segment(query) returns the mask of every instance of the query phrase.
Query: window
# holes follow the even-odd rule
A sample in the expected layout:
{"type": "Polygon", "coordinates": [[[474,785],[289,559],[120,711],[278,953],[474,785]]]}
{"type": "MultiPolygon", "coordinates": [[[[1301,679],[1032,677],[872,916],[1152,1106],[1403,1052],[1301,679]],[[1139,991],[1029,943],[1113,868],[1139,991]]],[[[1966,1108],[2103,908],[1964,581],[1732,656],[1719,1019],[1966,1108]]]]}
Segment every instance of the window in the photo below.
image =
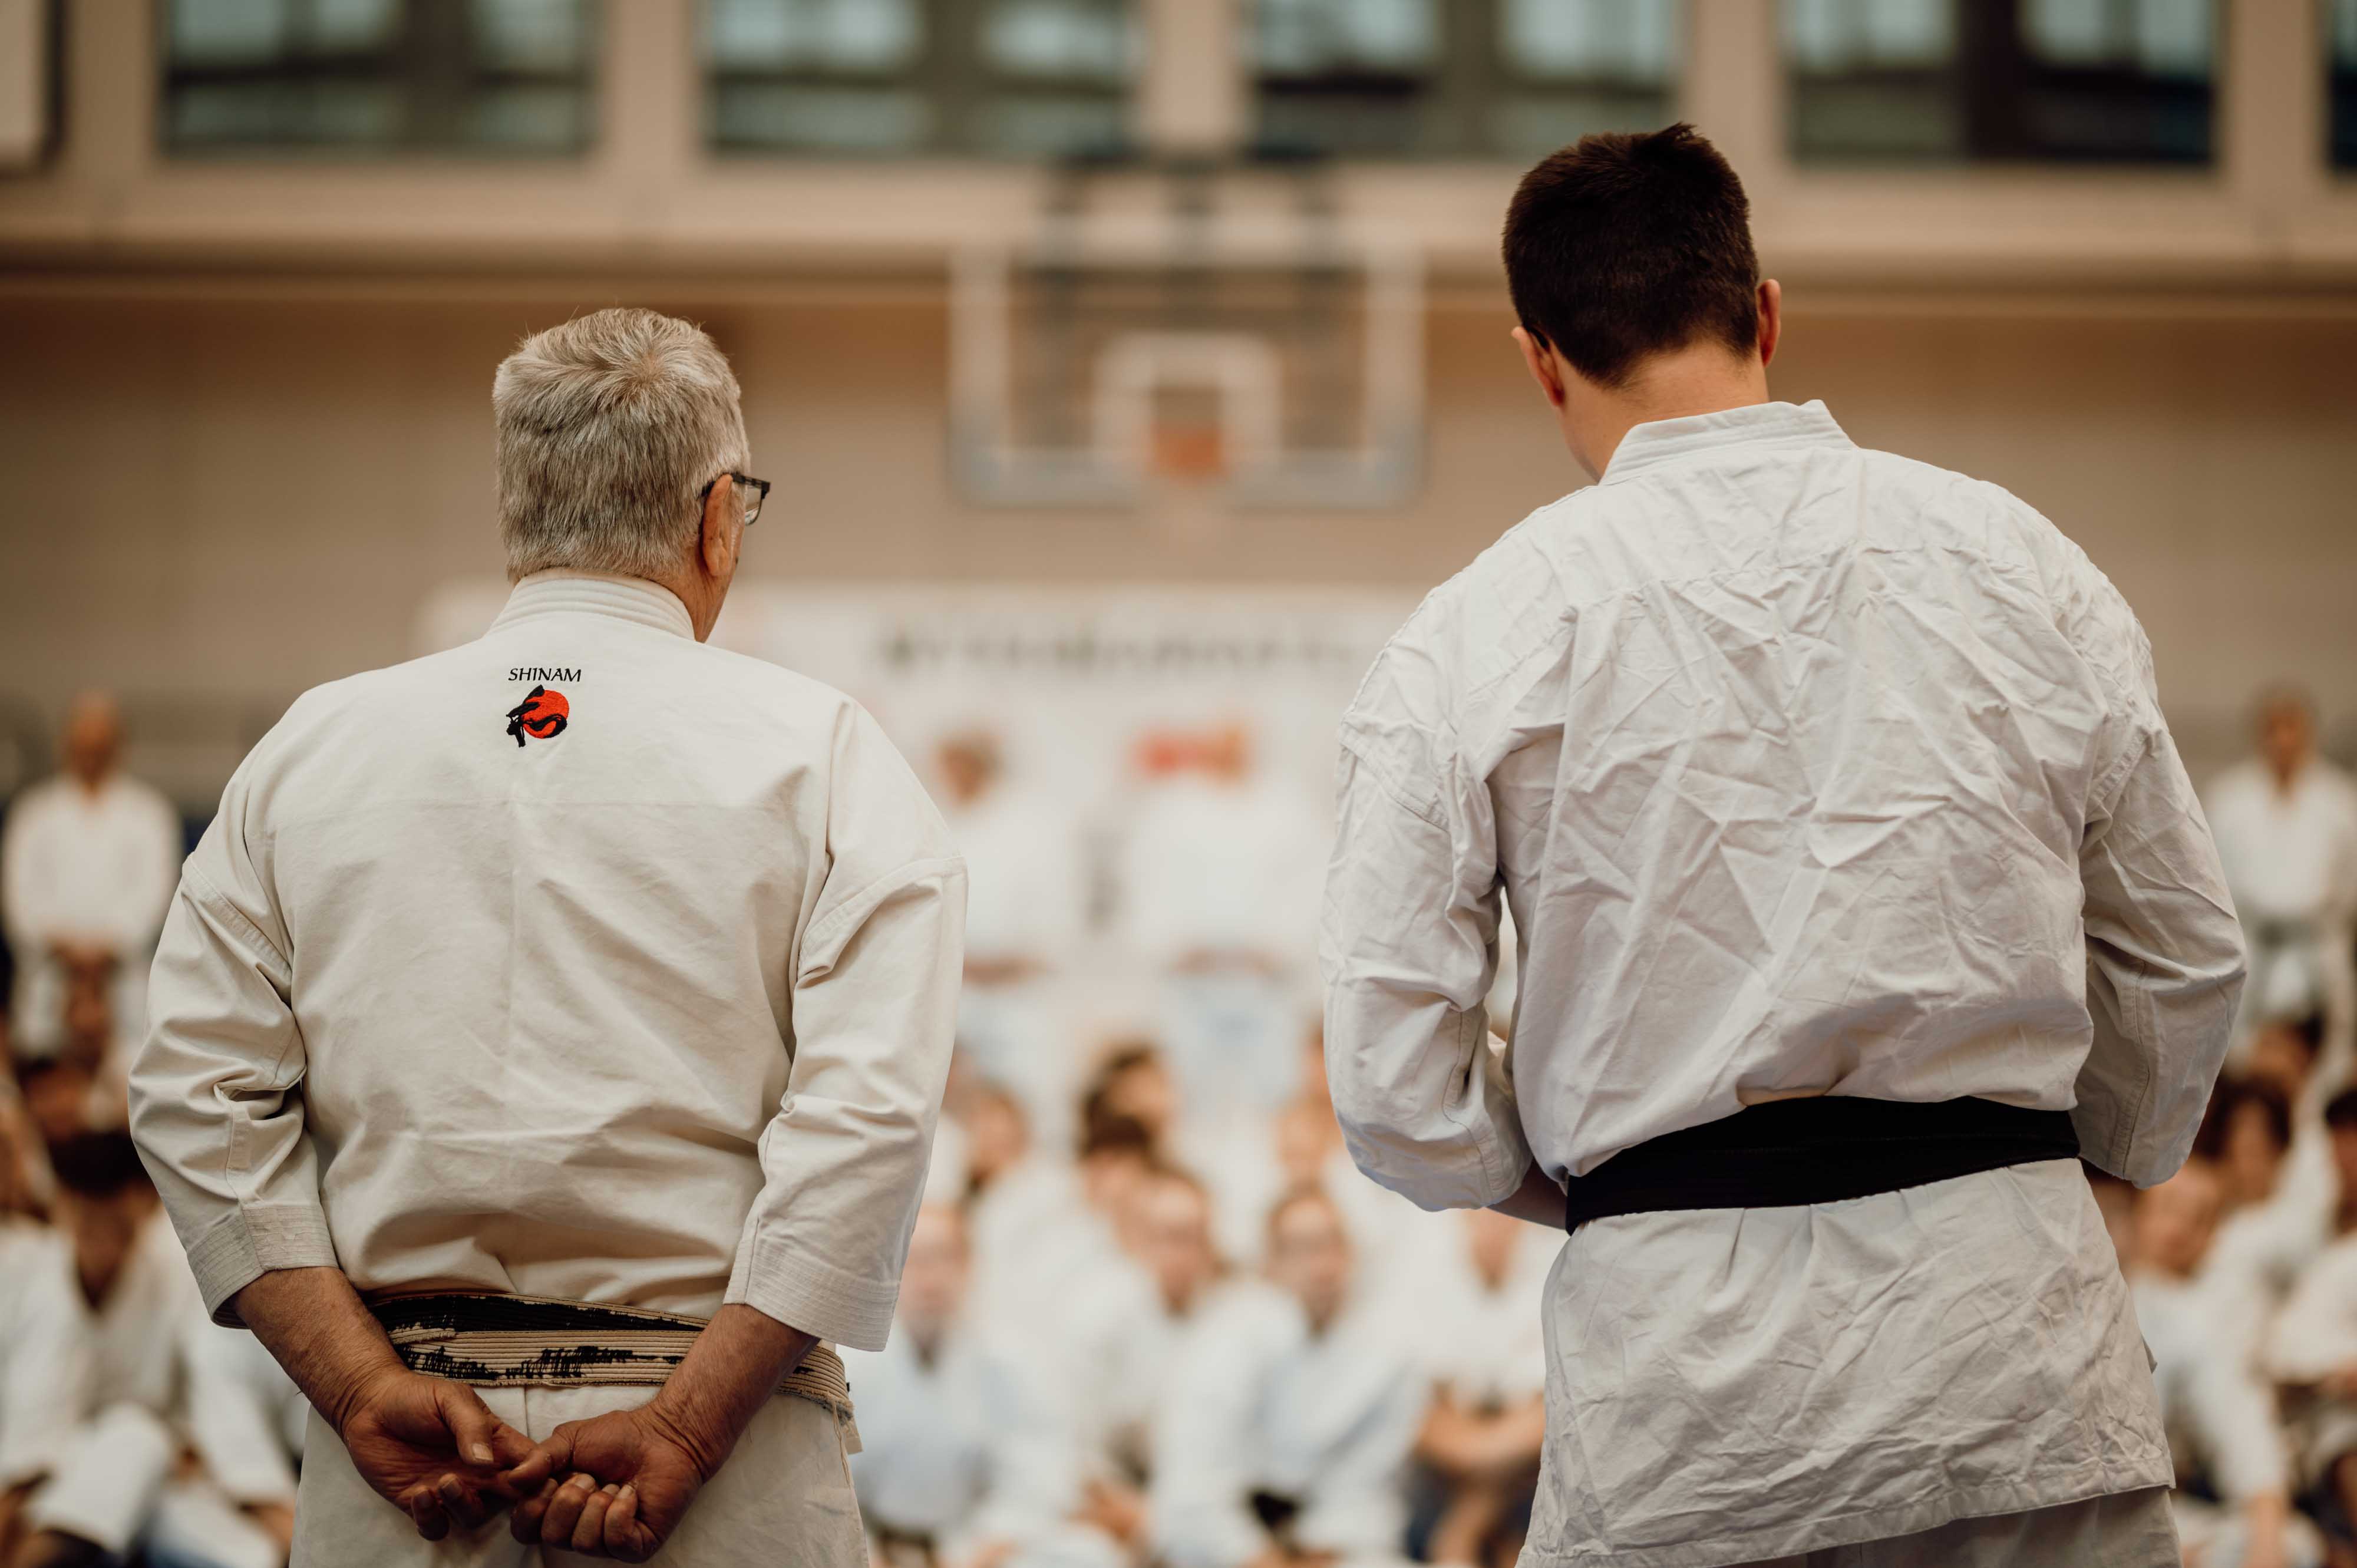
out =
{"type": "Polygon", "coordinates": [[[238,148],[485,150],[522,153],[573,153],[590,143],[594,124],[591,65],[597,33],[597,0],[171,0],[164,8],[163,140],[175,153],[238,148]]]}
{"type": "Polygon", "coordinates": [[[1322,156],[1536,157],[1591,131],[1655,127],[1670,119],[1679,7],[1650,0],[1258,0],[1254,38],[1258,113],[1257,151],[1277,158],[1322,156]]]}
{"type": "Polygon", "coordinates": [[[2357,0],[2333,0],[2326,9],[2329,36],[2330,120],[2330,142],[2332,163],[2338,168],[2357,168],[2357,0]]]}
{"type": "Polygon", "coordinates": [[[2062,161],[2200,165],[2212,159],[2215,15],[2212,0],[2019,0],[2008,5],[1968,0],[1782,0],[1783,43],[1792,90],[1791,132],[1796,157],[1803,161],[2062,161]]]}
{"type": "Polygon", "coordinates": [[[983,154],[1049,157],[1104,154],[1125,146],[1139,44],[1131,0],[705,0],[705,17],[710,140],[720,149],[843,155],[983,154]]]}

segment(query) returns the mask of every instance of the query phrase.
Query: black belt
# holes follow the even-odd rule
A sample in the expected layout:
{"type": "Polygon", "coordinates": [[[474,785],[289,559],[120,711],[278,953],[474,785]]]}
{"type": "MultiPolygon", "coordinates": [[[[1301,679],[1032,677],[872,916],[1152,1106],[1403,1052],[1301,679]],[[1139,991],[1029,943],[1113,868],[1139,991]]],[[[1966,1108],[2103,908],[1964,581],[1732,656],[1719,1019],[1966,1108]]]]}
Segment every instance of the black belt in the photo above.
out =
{"type": "Polygon", "coordinates": [[[1976,1097],[1933,1102],[1903,1102],[1844,1096],[1810,1096],[1752,1106],[1720,1120],[1663,1135],[1619,1153],[1588,1175],[1568,1181],[1565,1229],[1616,1215],[1707,1208],[1757,1208],[1802,1206],[1867,1197],[2020,1164],[2079,1156],[2079,1144],[2068,1112],[2027,1110],[1976,1097]]]}

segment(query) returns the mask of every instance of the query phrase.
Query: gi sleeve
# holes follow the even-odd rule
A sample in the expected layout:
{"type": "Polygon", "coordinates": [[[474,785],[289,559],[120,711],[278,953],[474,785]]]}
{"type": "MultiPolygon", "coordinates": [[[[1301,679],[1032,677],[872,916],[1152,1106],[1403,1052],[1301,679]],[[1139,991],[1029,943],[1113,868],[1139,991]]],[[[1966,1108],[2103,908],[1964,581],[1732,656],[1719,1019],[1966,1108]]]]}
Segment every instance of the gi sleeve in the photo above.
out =
{"type": "Polygon", "coordinates": [[[1368,1176],[1428,1209],[1489,1207],[1518,1188],[1532,1158],[1502,1060],[1490,1049],[1486,999],[1493,983],[1501,910],[1494,817],[1486,784],[1465,768],[1448,741],[1437,682],[1429,665],[1394,648],[1378,664],[1343,727],[1338,784],[1338,830],[1328,873],[1320,956],[1327,991],[1325,1056],[1336,1113],[1353,1160],[1368,1176]]]}
{"type": "Polygon", "coordinates": [[[947,1077],[963,960],[965,874],[944,824],[912,773],[868,714],[851,707],[837,728],[830,785],[824,883],[802,935],[791,985],[791,1062],[785,1098],[759,1145],[765,1183],[744,1226],[726,1297],[821,1338],[871,1351],[885,1346],[947,1077]]]}
{"type": "Polygon", "coordinates": [[[132,1131],[184,1247],[209,1313],[217,1323],[239,1326],[229,1299],[265,1271],[339,1264],[319,1196],[317,1156],[307,1128],[301,1088],[308,1059],[291,1006],[292,965],[284,927],[253,850],[248,770],[242,768],[224,792],[221,809],[185,866],[166,920],[150,980],[148,1035],[133,1065],[129,1086],[132,1131]]]}
{"type": "Polygon", "coordinates": [[[2244,975],[2242,935],[2210,829],[2158,707],[2149,645],[2125,602],[2091,565],[2083,565],[2083,582],[2064,604],[2064,624],[2106,691],[2111,713],[2097,740],[2096,767],[2080,854],[2093,1047],[2077,1080],[2073,1120],[2084,1155],[2097,1166],[2144,1187],[2167,1179],[2185,1162],[2226,1052],[2244,975]]]}

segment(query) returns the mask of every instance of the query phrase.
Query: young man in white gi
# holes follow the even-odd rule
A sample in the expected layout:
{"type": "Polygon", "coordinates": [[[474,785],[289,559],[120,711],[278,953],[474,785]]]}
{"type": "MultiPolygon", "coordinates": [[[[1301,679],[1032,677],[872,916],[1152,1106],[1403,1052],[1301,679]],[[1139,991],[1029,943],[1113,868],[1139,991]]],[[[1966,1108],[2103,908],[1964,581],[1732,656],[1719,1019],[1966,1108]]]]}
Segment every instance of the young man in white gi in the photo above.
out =
{"type": "Polygon", "coordinates": [[[1496,1206],[1574,1230],[1548,1283],[1548,1441],[1523,1563],[1529,1568],[1709,1568],[1852,1546],[1843,1563],[2149,1565],[2176,1562],[2165,1493],[2172,1474],[2153,1380],[2105,1229],[2073,1155],[2147,1185],[2182,1163],[2226,1043],[2244,968],[2240,936],[2207,829],[2160,714],[2147,644],[2126,605],[2079,549],[1997,487],[1855,446],[1823,406],[1770,402],[1765,371],[1781,333],[1779,285],[1760,278],[1740,182],[1711,146],[1681,125],[1646,135],[1590,137],[1534,168],[1510,209],[1504,250],[1523,351],[1576,456],[1599,481],[1539,510],[1428,599],[1382,655],[1348,713],[1324,936],[1332,1097],[1360,1165],[1428,1208],[1496,1206]],[[1484,1015],[1502,897],[1520,932],[1520,992],[1511,1044],[1492,1053],[1484,1015]]]}
{"type": "Polygon", "coordinates": [[[866,1551],[845,1463],[849,1410],[831,1342],[883,1345],[951,1055],[964,875],[937,812],[874,722],[847,698],[787,671],[705,645],[768,486],[751,478],[734,374],[703,332],[647,311],[606,310],[532,338],[498,371],[500,510],[515,593],[481,641],[307,693],[244,761],[184,874],[155,966],[152,1031],[132,1078],[134,1125],[214,1316],[253,1327],[316,1405],[298,1496],[297,1563],[529,1562],[543,1545],[683,1564],[753,1561],[789,1548],[798,1563],[860,1563],[866,1551]],[[487,1520],[510,1501],[518,1543],[487,1520]]]}

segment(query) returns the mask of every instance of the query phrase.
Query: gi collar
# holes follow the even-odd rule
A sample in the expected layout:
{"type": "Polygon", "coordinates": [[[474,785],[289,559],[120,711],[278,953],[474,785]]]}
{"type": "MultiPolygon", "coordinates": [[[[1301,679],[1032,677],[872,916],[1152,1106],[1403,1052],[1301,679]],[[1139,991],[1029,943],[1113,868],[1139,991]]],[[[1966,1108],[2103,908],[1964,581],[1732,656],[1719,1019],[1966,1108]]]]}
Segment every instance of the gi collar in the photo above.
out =
{"type": "Polygon", "coordinates": [[[1607,484],[1699,454],[1738,446],[1773,445],[1850,447],[1855,446],[1820,400],[1804,404],[1770,402],[1709,413],[1644,423],[1631,428],[1614,453],[1599,483],[1607,484]]]}
{"type": "Polygon", "coordinates": [[[526,619],[559,613],[599,615],[631,621],[693,639],[694,624],[683,602],[670,590],[644,578],[558,569],[535,573],[519,581],[491,628],[497,630],[526,619]]]}

